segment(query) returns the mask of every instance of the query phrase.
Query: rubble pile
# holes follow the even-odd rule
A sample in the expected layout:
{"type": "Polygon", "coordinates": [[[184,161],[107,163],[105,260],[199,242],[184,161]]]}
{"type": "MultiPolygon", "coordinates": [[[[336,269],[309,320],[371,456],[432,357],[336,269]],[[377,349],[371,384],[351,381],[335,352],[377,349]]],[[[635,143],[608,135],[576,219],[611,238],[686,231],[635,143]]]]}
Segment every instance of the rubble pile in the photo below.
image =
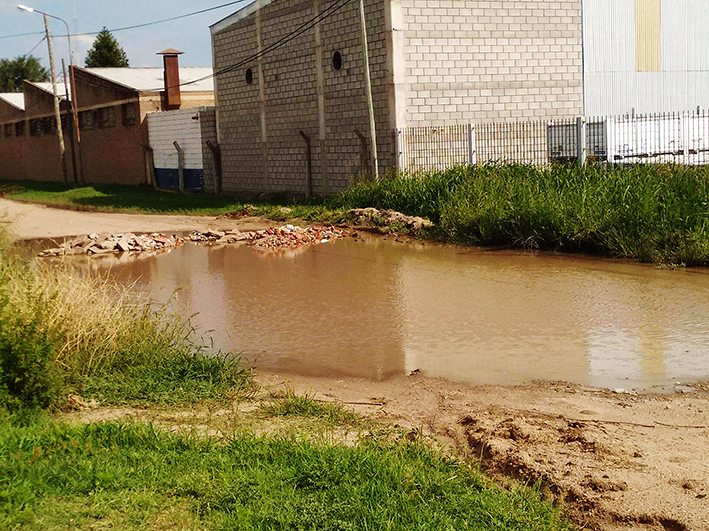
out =
{"type": "Polygon", "coordinates": [[[251,245],[261,248],[297,247],[322,243],[326,243],[337,238],[346,237],[348,234],[345,230],[330,226],[322,227],[313,227],[303,228],[291,225],[287,225],[282,227],[256,231],[252,232],[251,245]]]}
{"type": "Polygon", "coordinates": [[[42,251],[38,256],[60,256],[65,255],[88,254],[92,255],[132,251],[150,251],[173,248],[182,244],[184,240],[178,237],[157,233],[153,233],[149,235],[136,235],[132,233],[109,235],[96,233],[77,237],[73,240],[64,243],[58,247],[42,251]]]}
{"type": "Polygon", "coordinates": [[[333,227],[310,227],[306,228],[290,225],[279,227],[271,227],[267,229],[243,232],[236,229],[225,231],[213,230],[192,232],[187,238],[188,240],[201,243],[222,244],[231,244],[241,242],[260,248],[299,247],[305,245],[324,243],[337,238],[347,236],[347,231],[333,227]]]}
{"type": "Polygon", "coordinates": [[[209,229],[206,231],[193,231],[187,238],[187,240],[199,243],[206,243],[229,244],[251,240],[251,232],[242,232],[237,229],[223,231],[217,230],[209,229]]]}
{"type": "Polygon", "coordinates": [[[47,257],[82,254],[94,255],[132,251],[156,251],[176,247],[187,241],[205,244],[229,244],[244,243],[260,249],[269,249],[296,248],[328,242],[348,235],[347,231],[333,227],[313,227],[303,228],[291,225],[280,227],[273,227],[263,230],[242,232],[237,229],[196,231],[184,238],[155,233],[148,235],[136,235],[131,233],[114,235],[94,234],[78,237],[55,248],[43,251],[38,255],[47,257]]]}

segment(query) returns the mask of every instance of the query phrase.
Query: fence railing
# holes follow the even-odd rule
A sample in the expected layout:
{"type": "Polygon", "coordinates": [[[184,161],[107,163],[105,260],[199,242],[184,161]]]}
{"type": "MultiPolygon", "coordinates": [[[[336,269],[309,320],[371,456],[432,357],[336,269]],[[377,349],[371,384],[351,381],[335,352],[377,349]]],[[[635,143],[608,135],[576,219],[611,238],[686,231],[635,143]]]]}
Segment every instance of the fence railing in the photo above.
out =
{"type": "Polygon", "coordinates": [[[541,166],[554,163],[584,163],[590,159],[600,162],[627,164],[640,163],[673,163],[690,165],[709,164],[709,113],[669,113],[631,116],[582,117],[549,121],[501,122],[455,125],[436,127],[412,127],[395,130],[398,156],[398,168],[402,171],[436,171],[462,164],[487,163],[521,163],[541,166]]]}

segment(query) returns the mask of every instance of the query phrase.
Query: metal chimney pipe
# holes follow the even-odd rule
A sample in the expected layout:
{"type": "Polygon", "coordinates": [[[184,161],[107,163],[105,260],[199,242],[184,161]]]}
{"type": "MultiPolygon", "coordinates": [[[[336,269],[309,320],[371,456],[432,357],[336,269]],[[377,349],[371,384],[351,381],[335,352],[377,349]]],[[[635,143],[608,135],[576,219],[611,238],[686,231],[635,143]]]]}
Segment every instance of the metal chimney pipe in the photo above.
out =
{"type": "Polygon", "coordinates": [[[164,110],[172,110],[179,109],[181,105],[181,98],[180,83],[178,55],[183,54],[183,52],[173,49],[167,49],[157,54],[163,56],[165,97],[164,98],[164,110]]]}

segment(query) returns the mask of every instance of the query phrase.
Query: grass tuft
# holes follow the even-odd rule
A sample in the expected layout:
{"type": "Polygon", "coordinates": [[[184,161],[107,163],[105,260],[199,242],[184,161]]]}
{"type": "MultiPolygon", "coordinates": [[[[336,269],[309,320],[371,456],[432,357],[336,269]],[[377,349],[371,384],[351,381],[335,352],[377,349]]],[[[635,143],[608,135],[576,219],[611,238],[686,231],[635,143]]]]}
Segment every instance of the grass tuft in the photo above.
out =
{"type": "Polygon", "coordinates": [[[157,307],[130,294],[130,288],[89,273],[79,273],[66,265],[53,265],[40,261],[31,263],[22,257],[16,245],[0,233],[0,405],[10,410],[25,407],[62,408],[69,393],[77,393],[106,402],[151,402],[170,403],[191,402],[204,399],[229,399],[250,385],[251,375],[239,367],[238,361],[223,355],[215,355],[192,341],[192,327],[168,306],[157,307]]]}

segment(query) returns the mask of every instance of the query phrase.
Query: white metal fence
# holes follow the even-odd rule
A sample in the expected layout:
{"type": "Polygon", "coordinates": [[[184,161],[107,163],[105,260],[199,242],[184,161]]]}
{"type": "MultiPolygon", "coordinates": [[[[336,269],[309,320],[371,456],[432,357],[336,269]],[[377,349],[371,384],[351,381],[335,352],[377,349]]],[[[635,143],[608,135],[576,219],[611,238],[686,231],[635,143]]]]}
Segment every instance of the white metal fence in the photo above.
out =
{"type": "Polygon", "coordinates": [[[625,164],[642,163],[673,163],[690,165],[709,164],[709,113],[671,113],[631,116],[582,117],[549,121],[503,122],[444,126],[403,128],[396,131],[397,161],[399,171],[436,171],[462,164],[489,163],[516,163],[542,165],[554,163],[584,163],[590,159],[600,162],[625,164]]]}

